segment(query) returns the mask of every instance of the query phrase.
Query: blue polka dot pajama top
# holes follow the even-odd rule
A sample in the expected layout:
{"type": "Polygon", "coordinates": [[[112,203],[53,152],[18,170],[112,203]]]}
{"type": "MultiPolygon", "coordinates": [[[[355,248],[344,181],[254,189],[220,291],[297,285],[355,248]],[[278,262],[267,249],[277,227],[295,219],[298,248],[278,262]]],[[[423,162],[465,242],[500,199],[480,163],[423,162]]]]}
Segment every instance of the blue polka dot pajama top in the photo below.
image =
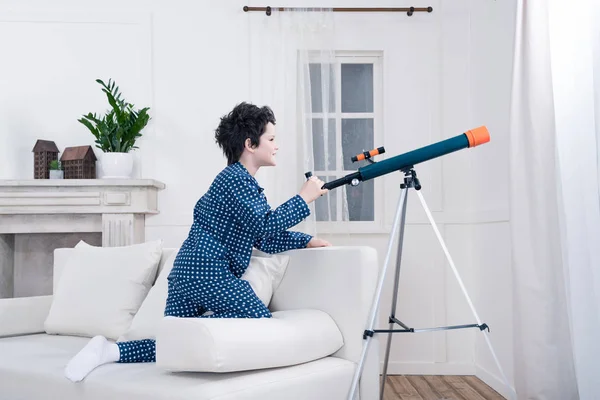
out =
{"type": "MultiPolygon", "coordinates": [[[[247,281],[240,279],[249,265],[253,247],[272,254],[292,249],[305,248],[312,237],[307,234],[287,230],[306,218],[310,213],[307,203],[297,194],[273,211],[268,204],[262,188],[242,164],[238,162],[227,167],[217,175],[206,194],[199,199],[195,206],[193,223],[187,238],[182,245],[174,261],[173,268],[168,277],[168,295],[164,316],[227,318],[269,318],[272,314],[256,295],[247,281]],[[204,315],[209,310],[212,314],[204,315]]],[[[120,350],[120,362],[155,362],[155,341],[150,339],[117,343],[120,350]]]]}

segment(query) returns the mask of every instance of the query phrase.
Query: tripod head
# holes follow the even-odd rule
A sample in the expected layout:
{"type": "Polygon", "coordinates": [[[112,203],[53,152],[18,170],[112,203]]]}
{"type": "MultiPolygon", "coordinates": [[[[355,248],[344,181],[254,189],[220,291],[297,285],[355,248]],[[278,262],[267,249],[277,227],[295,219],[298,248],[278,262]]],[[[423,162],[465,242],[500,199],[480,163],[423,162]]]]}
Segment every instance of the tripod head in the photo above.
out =
{"type": "Polygon", "coordinates": [[[403,170],[403,171],[405,175],[404,179],[404,183],[401,184],[401,189],[407,188],[414,188],[415,190],[419,190],[421,189],[421,185],[416,173],[412,166],[410,168],[404,169],[403,170]]]}
{"type": "MultiPolygon", "coordinates": [[[[485,126],[481,126],[451,138],[378,162],[374,162],[369,165],[359,168],[358,171],[333,181],[325,183],[322,188],[330,190],[348,184],[356,187],[360,182],[375,178],[398,170],[409,171],[417,164],[423,162],[460,150],[477,146],[489,142],[490,138],[489,132],[485,126]]],[[[356,160],[363,159],[369,159],[375,155],[383,153],[386,149],[380,148],[355,156],[356,160]],[[379,149],[384,150],[379,153],[379,149]]],[[[312,172],[305,173],[306,178],[312,177],[312,172]]],[[[414,175],[416,179],[416,172],[414,175]]]]}

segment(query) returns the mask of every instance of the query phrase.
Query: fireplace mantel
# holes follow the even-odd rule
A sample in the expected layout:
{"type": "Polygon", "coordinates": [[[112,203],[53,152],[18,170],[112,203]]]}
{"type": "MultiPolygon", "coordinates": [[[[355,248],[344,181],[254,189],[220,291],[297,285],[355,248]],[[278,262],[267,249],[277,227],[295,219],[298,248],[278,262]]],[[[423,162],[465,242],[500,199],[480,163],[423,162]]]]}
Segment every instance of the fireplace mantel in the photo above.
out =
{"type": "Polygon", "coordinates": [[[98,179],[82,180],[0,180],[0,233],[102,232],[103,246],[118,246],[144,242],[145,215],[158,213],[157,201],[158,191],[165,188],[164,184],[155,180],[146,179],[136,180],[102,180],[98,179]]]}
{"type": "MultiPolygon", "coordinates": [[[[29,180],[0,180],[0,281],[7,283],[17,265],[13,265],[14,235],[42,233],[101,233],[103,246],[121,246],[145,242],[145,225],[146,215],[158,214],[158,192],[166,187],[164,183],[150,179],[128,179],[124,180],[110,179],[56,180],[33,179],[29,180]]],[[[0,299],[3,291],[0,283],[0,299]]]]}
{"type": "Polygon", "coordinates": [[[158,213],[157,204],[157,192],[165,188],[163,183],[151,179],[130,180],[72,179],[43,180],[0,180],[0,215],[21,214],[88,214],[119,213],[154,214],[158,213]]]}

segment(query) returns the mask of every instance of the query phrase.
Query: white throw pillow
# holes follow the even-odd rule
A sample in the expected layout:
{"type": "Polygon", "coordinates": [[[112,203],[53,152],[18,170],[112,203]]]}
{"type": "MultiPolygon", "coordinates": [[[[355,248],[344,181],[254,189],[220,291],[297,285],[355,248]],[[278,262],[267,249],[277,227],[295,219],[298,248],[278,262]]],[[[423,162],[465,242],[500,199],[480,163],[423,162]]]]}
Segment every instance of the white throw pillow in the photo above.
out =
{"type": "Polygon", "coordinates": [[[285,272],[289,263],[290,257],[286,255],[274,255],[270,257],[264,257],[252,256],[249,267],[240,279],[248,281],[254,291],[261,301],[268,307],[270,303],[273,294],[283,279],[285,272]]]}
{"type": "MultiPolygon", "coordinates": [[[[174,251],[170,258],[166,261],[163,269],[134,318],[128,331],[118,338],[118,342],[147,339],[155,339],[159,325],[164,317],[164,313],[168,292],[168,283],[167,278],[172,269],[174,261],[178,251],[174,251]]],[[[254,291],[264,304],[268,307],[272,296],[282,280],[288,265],[290,257],[286,255],[273,255],[268,257],[251,257],[250,263],[242,278],[249,282],[254,291]]]]}
{"type": "Polygon", "coordinates": [[[100,335],[115,340],[127,330],[155,280],[162,251],[162,240],[128,246],[116,247],[93,247],[82,241],[75,246],[60,276],[49,313],[44,325],[46,333],[90,337],[100,335]]]}
{"type": "Polygon", "coordinates": [[[168,283],[167,278],[172,269],[174,261],[178,251],[174,251],[166,261],[162,270],[134,318],[129,329],[124,334],[119,337],[117,341],[121,342],[135,340],[150,339],[154,339],[157,326],[164,316],[164,312],[168,293],[168,283]]]}

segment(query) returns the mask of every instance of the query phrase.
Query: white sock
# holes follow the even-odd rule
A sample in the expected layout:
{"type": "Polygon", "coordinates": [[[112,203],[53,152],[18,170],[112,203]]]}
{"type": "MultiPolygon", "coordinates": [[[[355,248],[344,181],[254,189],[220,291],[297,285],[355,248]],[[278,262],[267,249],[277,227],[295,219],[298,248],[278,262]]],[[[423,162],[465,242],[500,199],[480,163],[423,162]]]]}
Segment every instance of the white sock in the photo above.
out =
{"type": "Polygon", "coordinates": [[[116,343],[109,342],[104,336],[94,336],[88,343],[77,355],[70,360],[65,369],[65,376],[70,380],[74,382],[78,382],[85,378],[92,370],[101,365],[112,362],[118,361],[120,357],[119,349],[116,343]]]}

